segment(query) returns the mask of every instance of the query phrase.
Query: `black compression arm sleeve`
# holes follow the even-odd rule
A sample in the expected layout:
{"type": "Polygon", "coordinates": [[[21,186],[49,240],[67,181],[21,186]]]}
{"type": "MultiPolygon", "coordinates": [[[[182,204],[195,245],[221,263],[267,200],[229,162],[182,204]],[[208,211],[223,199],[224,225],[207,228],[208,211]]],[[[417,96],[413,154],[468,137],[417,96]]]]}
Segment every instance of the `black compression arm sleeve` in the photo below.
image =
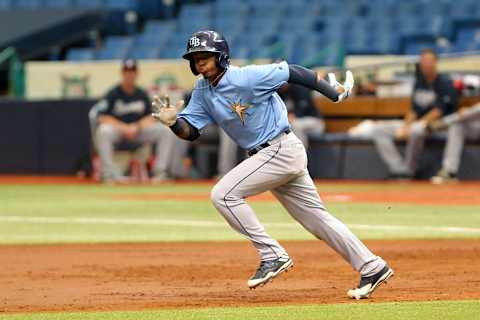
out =
{"type": "Polygon", "coordinates": [[[193,126],[186,120],[182,118],[177,118],[176,122],[171,126],[169,128],[179,137],[185,140],[193,141],[193,140],[197,139],[200,135],[200,134],[197,128],[193,126]]]}
{"type": "Polygon", "coordinates": [[[300,85],[319,92],[327,97],[333,101],[337,101],[339,94],[328,82],[322,79],[318,80],[317,77],[317,73],[311,70],[301,66],[292,64],[293,65],[289,65],[289,70],[290,74],[288,82],[300,85]]]}

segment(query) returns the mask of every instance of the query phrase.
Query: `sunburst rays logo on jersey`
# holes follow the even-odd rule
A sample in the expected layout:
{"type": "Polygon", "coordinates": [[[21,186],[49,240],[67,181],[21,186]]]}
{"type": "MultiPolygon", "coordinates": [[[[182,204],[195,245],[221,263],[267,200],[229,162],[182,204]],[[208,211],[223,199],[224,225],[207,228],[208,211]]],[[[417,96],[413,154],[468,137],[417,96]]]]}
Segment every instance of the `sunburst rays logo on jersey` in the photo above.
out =
{"type": "Polygon", "coordinates": [[[237,101],[239,102],[230,102],[230,107],[232,112],[236,114],[239,118],[243,126],[245,123],[246,110],[251,106],[248,104],[242,104],[241,100],[237,101]]]}

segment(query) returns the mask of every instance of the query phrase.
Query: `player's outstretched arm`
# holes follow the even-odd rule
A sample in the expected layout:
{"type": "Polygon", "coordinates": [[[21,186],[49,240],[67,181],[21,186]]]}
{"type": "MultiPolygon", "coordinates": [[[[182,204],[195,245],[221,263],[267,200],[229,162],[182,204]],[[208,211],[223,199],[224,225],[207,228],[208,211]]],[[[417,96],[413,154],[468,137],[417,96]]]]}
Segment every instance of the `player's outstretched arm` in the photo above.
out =
{"type": "Polygon", "coordinates": [[[345,100],[351,93],[354,83],[353,75],[350,70],[346,72],[346,82],[342,85],[337,81],[333,73],[329,73],[329,82],[319,78],[316,72],[301,66],[292,64],[293,65],[289,65],[289,70],[290,74],[288,82],[301,85],[319,92],[335,102],[339,102],[345,100]]]}
{"type": "Polygon", "coordinates": [[[153,110],[152,117],[170,128],[178,137],[183,139],[192,141],[199,137],[199,133],[197,129],[188,123],[189,122],[182,118],[177,118],[178,111],[183,107],[184,101],[182,100],[178,101],[175,106],[171,106],[169,97],[165,96],[161,98],[156,95],[153,100],[152,105],[153,110]]]}

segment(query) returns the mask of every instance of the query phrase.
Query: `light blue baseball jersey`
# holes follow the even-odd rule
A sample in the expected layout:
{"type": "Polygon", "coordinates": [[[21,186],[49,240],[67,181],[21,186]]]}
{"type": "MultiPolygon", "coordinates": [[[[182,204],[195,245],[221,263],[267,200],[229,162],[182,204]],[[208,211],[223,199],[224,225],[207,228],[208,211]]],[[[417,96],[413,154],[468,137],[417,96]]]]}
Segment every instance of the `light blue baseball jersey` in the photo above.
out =
{"type": "Polygon", "coordinates": [[[205,78],[197,81],[190,100],[187,106],[178,116],[185,119],[192,125],[201,131],[207,124],[216,123],[241,147],[248,150],[267,141],[272,139],[289,128],[287,111],[284,103],[275,91],[289,80],[289,67],[285,61],[277,64],[261,65],[253,65],[242,67],[230,66],[215,87],[211,86],[205,78]]]}

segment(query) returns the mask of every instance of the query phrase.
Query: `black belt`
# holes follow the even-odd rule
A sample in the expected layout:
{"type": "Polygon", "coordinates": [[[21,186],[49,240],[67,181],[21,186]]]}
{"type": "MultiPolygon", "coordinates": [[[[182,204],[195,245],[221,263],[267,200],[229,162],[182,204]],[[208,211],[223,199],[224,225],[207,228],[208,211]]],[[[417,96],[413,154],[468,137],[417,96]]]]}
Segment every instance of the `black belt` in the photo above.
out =
{"type": "MultiPolygon", "coordinates": [[[[252,156],[257,153],[261,150],[265,148],[270,146],[271,145],[269,142],[265,142],[265,143],[259,145],[249,150],[247,153],[250,156],[252,156]]],[[[286,129],[282,134],[288,134],[292,131],[290,129],[286,129]]]]}

